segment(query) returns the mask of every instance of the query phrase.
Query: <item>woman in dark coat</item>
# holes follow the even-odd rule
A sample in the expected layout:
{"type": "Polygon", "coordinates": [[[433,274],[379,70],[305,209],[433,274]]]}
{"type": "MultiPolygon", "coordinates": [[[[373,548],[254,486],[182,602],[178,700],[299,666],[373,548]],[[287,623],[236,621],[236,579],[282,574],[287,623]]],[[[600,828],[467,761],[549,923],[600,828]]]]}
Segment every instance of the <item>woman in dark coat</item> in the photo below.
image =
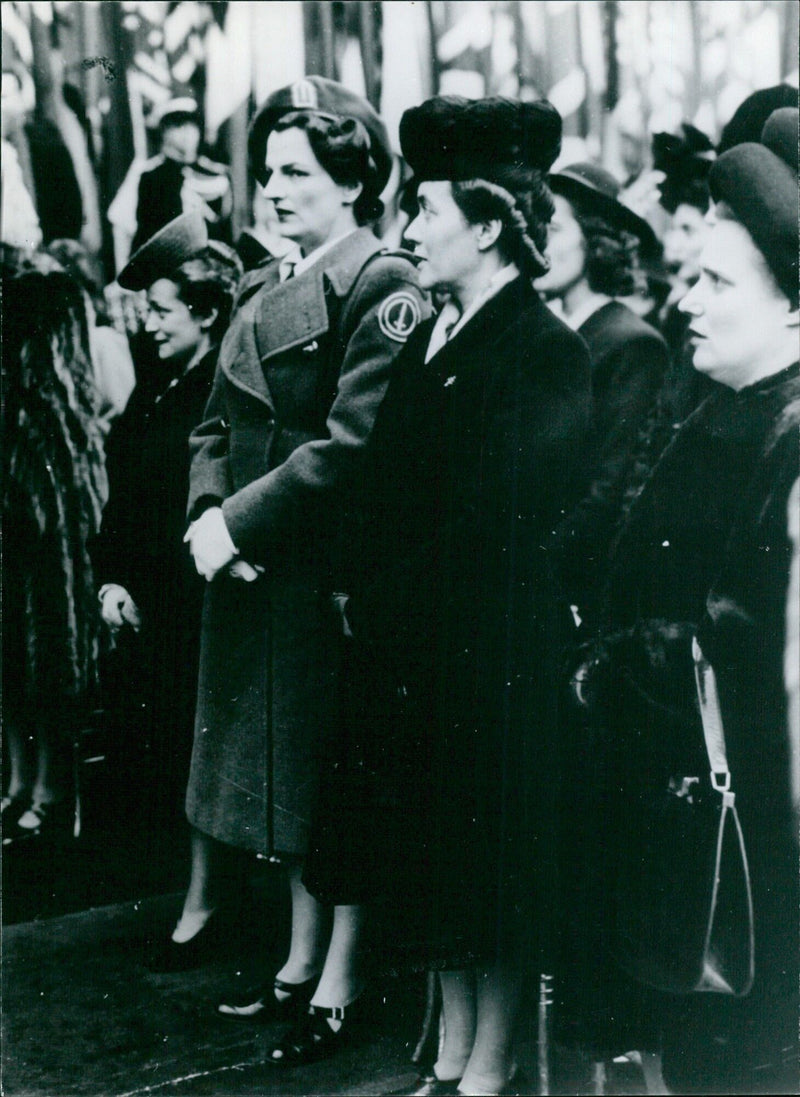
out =
{"type": "Polygon", "coordinates": [[[69,806],[72,740],[95,703],[100,626],[89,544],[98,529],[107,494],[105,463],[89,347],[86,306],[80,287],[65,272],[28,270],[4,281],[3,380],[3,674],[4,735],[9,755],[8,782],[2,805],[4,839],[42,834],[60,819],[59,804],[69,806]]]}
{"type": "Polygon", "coordinates": [[[619,184],[609,173],[594,163],[575,163],[549,176],[556,207],[548,242],[550,269],[535,286],[587,343],[591,357],[596,449],[588,492],[558,534],[564,549],[564,584],[590,635],[597,622],[597,601],[605,576],[610,540],[621,513],[624,488],[636,443],[666,376],[669,360],[666,344],[657,331],[616,298],[630,296],[643,273],[639,266],[639,249],[656,246],[651,226],[619,201],[619,184]]]}
{"type": "MultiPolygon", "coordinates": [[[[666,1078],[683,1092],[695,1087],[716,1091],[783,1092],[789,1070],[796,1089],[798,876],[792,825],[785,697],[780,671],[790,554],[785,521],[787,497],[798,470],[797,401],[800,391],[797,357],[797,110],[774,114],[764,131],[763,144],[744,144],[720,157],[709,174],[716,215],[702,254],[700,279],[680,304],[689,317],[695,367],[721,385],[682,425],[633,504],[615,552],[602,648],[592,673],[581,673],[583,695],[593,697],[606,737],[595,768],[608,794],[598,823],[605,834],[606,928],[613,930],[615,843],[629,843],[637,819],[628,813],[636,796],[667,787],[669,777],[708,772],[698,712],[691,654],[692,637],[696,634],[716,673],[730,767],[751,868],[756,940],[756,981],[749,997],[730,1003],[715,994],[686,1003],[686,1014],[703,1022],[670,1021],[665,998],[657,1003],[651,1037],[668,1027],[666,1078]]],[[[599,997],[596,1016],[602,1029],[613,1012],[618,1041],[641,1021],[599,997]]]]}
{"type": "MultiPolygon", "coordinates": [[[[198,571],[210,581],[204,605],[196,734],[187,799],[188,820],[202,835],[288,862],[293,906],[291,951],[274,984],[220,1003],[226,1016],[252,1016],[312,1004],[316,1011],[308,1053],[323,1054],[342,1019],[335,1015],[357,997],[364,983],[356,965],[361,912],[353,902],[335,905],[330,943],[325,929],[329,910],[309,894],[301,880],[323,744],[338,733],[337,692],[342,641],[331,610],[330,556],[339,521],[335,503],[349,494],[362,472],[364,448],[394,360],[427,308],[407,256],[385,254],[367,225],[382,211],[379,195],[389,176],[391,154],[385,127],[367,102],[334,82],[313,76],[272,94],[253,122],[249,144],[254,172],[276,209],[282,232],[297,245],[294,254],[258,268],[245,279],[221,353],[205,420],[193,434],[188,538],[198,571]],[[230,564],[255,581],[247,583],[230,578],[230,564]]],[[[295,1062],[300,1054],[288,1046],[269,1055],[272,1062],[295,1062]]]]}
{"type": "MultiPolygon", "coordinates": [[[[208,234],[201,214],[183,214],[162,229],[137,251],[118,279],[126,290],[147,290],[146,331],[154,343],[160,368],[141,380],[109,440],[110,498],[94,553],[103,619],[117,636],[117,657],[107,660],[107,692],[136,723],[151,760],[150,808],[155,818],[170,818],[178,789],[185,789],[194,720],[203,585],[182,543],[189,468],[189,435],[202,418],[211,389],[221,337],[227,326],[241,267],[235,253],[224,245],[208,245],[208,234]]],[[[212,885],[206,851],[194,849],[192,879],[184,915],[171,941],[153,962],[161,966],[184,966],[196,959],[193,941],[212,885]]]]}
{"type": "Polygon", "coordinates": [[[403,115],[401,147],[418,180],[419,212],[405,234],[415,244],[423,285],[446,289],[450,297],[436,321],[421,325],[400,357],[371,441],[364,554],[344,612],[356,641],[372,645],[378,662],[394,664],[406,699],[399,732],[414,763],[402,792],[402,834],[387,855],[405,886],[403,942],[413,962],[441,971],[445,1041],[432,1072],[416,1084],[422,1093],[500,1093],[512,1071],[512,1038],[523,956],[536,968],[549,956],[555,865],[553,802],[558,776],[552,673],[572,621],[558,597],[548,564],[548,545],[559,517],[582,493],[591,408],[589,363],[584,346],[539,300],[529,280],[547,268],[542,256],[552,204],[544,176],[560,146],[561,119],[550,103],[436,98],[403,115]]]}

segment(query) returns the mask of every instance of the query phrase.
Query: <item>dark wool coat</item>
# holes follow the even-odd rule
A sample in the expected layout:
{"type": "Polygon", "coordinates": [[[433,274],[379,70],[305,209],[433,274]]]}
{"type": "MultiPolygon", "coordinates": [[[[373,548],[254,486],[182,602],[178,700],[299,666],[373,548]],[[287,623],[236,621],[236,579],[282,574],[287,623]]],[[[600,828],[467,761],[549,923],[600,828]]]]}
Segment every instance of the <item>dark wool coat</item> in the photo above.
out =
{"type": "Polygon", "coordinates": [[[571,601],[575,601],[589,629],[596,623],[597,601],[606,573],[609,545],[620,514],[626,479],[634,449],[666,376],[669,364],[668,347],[658,332],[623,304],[613,300],[593,313],[577,330],[588,346],[592,367],[592,383],[595,411],[595,457],[589,491],[573,513],[562,535],[566,556],[565,585],[571,601]]]}
{"type": "Polygon", "coordinates": [[[187,372],[154,390],[154,384],[138,383],[123,415],[113,426],[107,443],[110,499],[103,515],[101,534],[93,553],[98,586],[111,581],[126,588],[140,610],[142,628],[135,638],[124,629],[118,637],[117,651],[107,660],[104,686],[107,705],[137,712],[138,733],[150,747],[161,783],[161,795],[185,789],[195,712],[201,610],[205,583],[198,574],[183,539],[190,464],[189,435],[203,418],[216,367],[218,348],[212,349],[187,372]]]}
{"type": "Polygon", "coordinates": [[[190,167],[165,157],[159,164],[142,174],[139,183],[136,215],[137,227],[132,243],[132,252],[136,251],[156,232],[185,211],[181,194],[187,172],[201,180],[205,178],[220,181],[220,190],[224,190],[222,197],[211,199],[207,204],[217,220],[207,219],[208,232],[211,238],[231,244],[231,230],[230,215],[231,187],[228,168],[222,164],[201,156],[190,167]]]}
{"type": "MultiPolygon", "coordinates": [[[[758,847],[754,885],[765,884],[754,896],[757,928],[775,900],[759,910],[769,892],[792,890],[787,883],[767,882],[772,872],[781,878],[788,821],[789,772],[784,738],[785,708],[777,647],[782,650],[789,557],[785,518],[768,532],[762,524],[763,511],[784,494],[784,480],[797,471],[797,432],[776,448],[770,441],[786,409],[799,395],[797,365],[736,392],[720,386],[681,426],[633,503],[616,545],[596,678],[588,693],[594,699],[599,736],[575,752],[576,788],[585,790],[574,817],[589,820],[573,850],[584,849],[574,877],[583,882],[566,909],[590,914],[571,925],[567,952],[590,1043],[600,1044],[604,1053],[655,1041],[668,1018],[667,1005],[648,994],[651,1015],[641,1000],[620,995],[625,981],[612,969],[600,974],[592,960],[603,953],[613,919],[614,848],[635,828],[635,796],[666,787],[671,774],[706,774],[708,764],[697,706],[691,649],[691,637],[698,632],[718,676],[732,775],[747,839],[758,847]],[[704,620],[710,591],[715,624],[704,620]],[[750,621],[740,621],[737,605],[745,606],[750,621]]],[[[675,1029],[679,1055],[686,1051],[681,1029],[675,1029]]],[[[573,1000],[565,1012],[581,1013],[573,1000]]]]}
{"type": "Polygon", "coordinates": [[[384,253],[372,233],[363,228],[340,241],[306,271],[280,285],[275,262],[245,277],[230,327],[224,339],[205,420],[193,434],[189,518],[221,502],[227,528],[243,559],[267,569],[252,585],[221,575],[207,588],[203,615],[199,688],[194,750],[187,799],[187,815],[194,826],[218,839],[266,854],[304,854],[315,792],[320,741],[334,726],[341,636],[330,609],[330,561],[339,519],[336,505],[361,474],[364,445],[385,390],[392,362],[427,307],[409,259],[384,253]]]}
{"type": "Polygon", "coordinates": [[[536,951],[546,948],[548,904],[554,893],[553,800],[558,774],[552,682],[562,637],[571,626],[568,608],[559,601],[548,565],[548,547],[557,522],[585,488],[585,449],[591,418],[590,367],[584,343],[542,304],[527,280],[519,277],[490,299],[428,363],[423,362],[433,323],[422,326],[403,351],[371,440],[368,510],[360,577],[354,575],[348,612],[356,638],[373,646],[376,665],[393,659],[406,701],[398,726],[415,765],[401,792],[399,845],[376,853],[376,862],[389,860],[407,890],[396,897],[404,916],[398,940],[417,963],[452,968],[493,957],[523,940],[536,951]]]}
{"type": "Polygon", "coordinates": [[[788,533],[788,499],[800,471],[800,379],[795,369],[793,381],[785,372],[778,386],[791,401],[777,416],[748,481],[742,484],[742,500],[698,633],[703,651],[715,669],[733,789],[747,847],[754,906],[756,949],[756,978],[752,992],[742,1001],[717,1003],[716,1008],[688,1003],[668,1041],[667,1065],[677,1090],[689,1091],[700,1082],[714,1086],[718,1091],[791,1092],[798,1090],[798,1021],[800,1006],[797,940],[800,933],[800,882],[797,826],[791,803],[789,735],[787,703],[783,671],[791,545],[788,533]],[[717,1061],[708,1055],[722,1034],[727,1037],[727,1053],[717,1061]]]}

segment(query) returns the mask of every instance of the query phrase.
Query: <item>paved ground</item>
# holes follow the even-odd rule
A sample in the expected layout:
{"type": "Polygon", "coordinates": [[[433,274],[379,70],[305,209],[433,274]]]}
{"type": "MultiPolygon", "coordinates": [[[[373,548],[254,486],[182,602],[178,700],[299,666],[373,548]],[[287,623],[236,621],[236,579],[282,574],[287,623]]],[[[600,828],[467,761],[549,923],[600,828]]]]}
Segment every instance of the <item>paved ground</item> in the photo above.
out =
{"type": "MultiPolygon", "coordinates": [[[[264,1043],[277,1029],[242,1026],[216,1018],[212,1005],[220,991],[228,985],[235,961],[231,950],[217,962],[194,972],[171,975],[152,975],[143,962],[150,943],[172,923],[181,897],[170,895],[114,905],[6,927],[3,948],[3,1092],[9,1097],[135,1097],[149,1093],[201,1097],[248,1097],[274,1095],[379,1095],[410,1085],[415,1075],[410,1059],[421,1017],[423,986],[416,980],[387,979],[372,1022],[361,1042],[340,1052],[334,1059],[300,1069],[280,1070],[262,1062],[264,1043]]],[[[553,1058],[552,1093],[590,1093],[591,1068],[556,1048],[553,1058]]],[[[643,1093],[638,1071],[615,1068],[607,1093],[643,1093]]],[[[534,1041],[522,1047],[530,1094],[538,1092],[534,1041]]],[[[241,949],[254,928],[251,922],[236,946],[241,949]]]]}

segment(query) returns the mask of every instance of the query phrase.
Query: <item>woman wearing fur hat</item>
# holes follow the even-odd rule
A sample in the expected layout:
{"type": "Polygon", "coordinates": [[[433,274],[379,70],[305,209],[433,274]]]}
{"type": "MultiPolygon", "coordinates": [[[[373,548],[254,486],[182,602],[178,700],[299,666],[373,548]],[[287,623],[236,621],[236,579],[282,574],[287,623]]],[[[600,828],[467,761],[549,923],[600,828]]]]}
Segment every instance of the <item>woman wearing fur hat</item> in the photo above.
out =
{"type": "MultiPolygon", "coordinates": [[[[391,173],[391,153],[385,127],[367,101],[334,82],[314,75],[275,92],[263,105],[250,130],[251,167],[294,249],[279,261],[269,261],[246,276],[222,347],[206,417],[193,433],[187,540],[199,573],[208,580],[203,616],[196,732],[186,810],[193,828],[209,838],[277,859],[287,867],[292,897],[292,936],[286,963],[263,986],[236,989],[220,1003],[219,1013],[234,1020],[298,1019],[302,1030],[269,1050],[266,1061],[286,1066],[333,1051],[346,1011],[364,989],[358,946],[363,915],[357,898],[343,891],[320,900],[303,883],[302,871],[317,794],[321,758],[340,735],[338,692],[343,641],[330,601],[332,568],[348,498],[363,471],[364,449],[395,358],[428,309],[409,256],[383,253],[369,226],[382,213],[380,194],[391,173]]],[[[203,915],[214,917],[210,894],[203,915]]]]}
{"type": "Polygon", "coordinates": [[[543,249],[553,207],[545,176],[560,147],[561,118],[551,104],[440,97],[405,113],[400,129],[402,151],[417,177],[418,212],[405,234],[415,247],[423,286],[447,291],[449,299],[436,319],[420,326],[400,357],[371,439],[367,534],[362,571],[344,611],[354,636],[396,668],[405,702],[400,723],[413,776],[402,787],[404,833],[391,853],[401,850],[402,956],[440,973],[445,1039],[438,1058],[413,1089],[419,1093],[502,1093],[514,1071],[512,1040],[523,967],[540,972],[550,956],[555,859],[553,808],[557,770],[551,675],[560,640],[572,627],[568,607],[559,601],[549,569],[547,547],[555,522],[583,491],[585,446],[591,415],[589,362],[582,341],[544,307],[530,281],[548,268],[543,249]]]}
{"type": "MultiPolygon", "coordinates": [[[[697,707],[690,645],[695,634],[716,673],[727,754],[750,863],[756,938],[755,981],[751,993],[740,1001],[716,995],[691,995],[669,1028],[664,1075],[679,1091],[794,1092],[797,1086],[797,916],[800,908],[782,669],[785,603],[791,553],[786,527],[787,498],[798,473],[798,332],[797,109],[786,108],[771,115],[759,143],[742,143],[719,157],[709,173],[715,216],[700,258],[700,278],[680,304],[688,317],[696,369],[719,383],[719,388],[688,418],[664,452],[629,513],[614,556],[605,641],[593,674],[581,676],[608,731],[608,801],[602,817],[620,827],[615,840],[629,845],[636,823],[625,814],[633,792],[665,787],[671,776],[708,771],[697,707]]],[[[613,895],[614,833],[609,830],[606,885],[613,895]]]]}

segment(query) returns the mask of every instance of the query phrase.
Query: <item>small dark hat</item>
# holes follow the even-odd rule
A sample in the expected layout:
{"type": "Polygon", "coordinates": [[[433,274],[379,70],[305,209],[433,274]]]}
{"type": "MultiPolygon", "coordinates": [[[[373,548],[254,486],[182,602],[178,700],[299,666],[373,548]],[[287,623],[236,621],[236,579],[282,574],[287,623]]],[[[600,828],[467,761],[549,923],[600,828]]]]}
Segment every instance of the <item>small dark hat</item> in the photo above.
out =
{"type": "Polygon", "coordinates": [[[657,255],[661,249],[654,231],[648,223],[619,200],[620,185],[613,175],[595,163],[579,162],[568,166],[550,176],[548,181],[552,191],[571,201],[575,201],[586,214],[599,217],[620,229],[638,237],[642,254],[657,255]]]}
{"type": "Polygon", "coordinates": [[[493,183],[502,170],[513,166],[532,168],[547,172],[560,152],[562,121],[560,114],[548,101],[522,102],[500,97],[471,100],[455,96],[438,96],[404,112],[399,127],[401,149],[417,180],[441,180],[460,181],[481,178],[493,183]]]}
{"type": "Polygon", "coordinates": [[[266,182],[264,161],[268,137],[281,118],[290,112],[303,111],[330,119],[354,118],[364,126],[370,138],[370,151],[377,170],[376,186],[380,192],[389,180],[393,162],[393,154],[385,125],[368,101],[337,82],[317,75],[312,75],[281,88],[268,97],[256,114],[250,127],[248,138],[248,151],[251,170],[257,182],[263,186],[266,182]]]}
{"type": "Polygon", "coordinates": [[[737,145],[719,157],[710,172],[710,187],[713,200],[725,202],[748,232],[763,255],[779,286],[793,304],[798,298],[798,108],[785,107],[772,112],[763,129],[760,143],[748,142],[737,145]]]}
{"type": "Polygon", "coordinates": [[[178,216],[156,233],[137,250],[117,278],[119,285],[126,289],[135,290],[147,289],[157,278],[166,277],[180,265],[204,250],[208,244],[207,226],[204,218],[200,212],[196,211],[178,216]]]}
{"type": "Polygon", "coordinates": [[[706,212],[709,204],[708,174],[716,155],[713,143],[704,133],[685,121],[682,125],[682,134],[676,135],[664,132],[655,134],[652,141],[653,165],[655,169],[664,173],[665,178],[659,186],[661,204],[668,212],[674,212],[680,204],[686,203],[706,212]]]}
{"type": "Polygon", "coordinates": [[[742,102],[722,131],[718,151],[719,155],[744,142],[759,142],[764,125],[772,112],[783,107],[798,107],[798,90],[785,84],[780,84],[755,91],[742,102]]]}

